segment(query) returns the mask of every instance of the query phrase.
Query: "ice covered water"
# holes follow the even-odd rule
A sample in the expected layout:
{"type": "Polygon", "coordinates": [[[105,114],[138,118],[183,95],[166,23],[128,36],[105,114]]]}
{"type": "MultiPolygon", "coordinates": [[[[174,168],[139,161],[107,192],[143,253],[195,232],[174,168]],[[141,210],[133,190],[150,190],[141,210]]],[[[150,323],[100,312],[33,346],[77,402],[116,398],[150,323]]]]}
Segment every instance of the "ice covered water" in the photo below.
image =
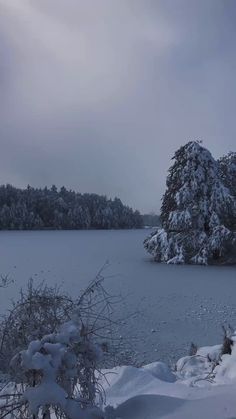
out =
{"type": "Polygon", "coordinates": [[[230,323],[236,329],[236,307],[235,303],[236,287],[236,268],[229,267],[178,266],[157,264],[145,253],[142,242],[149,232],[145,230],[109,230],[107,231],[60,231],[0,232],[0,273],[4,275],[8,274],[15,282],[6,289],[0,289],[1,314],[9,307],[11,298],[17,298],[19,289],[25,285],[31,276],[37,282],[44,280],[50,284],[59,284],[70,294],[74,296],[93,278],[107,260],[110,266],[104,270],[107,289],[116,295],[121,293],[125,299],[117,308],[117,317],[122,318],[120,339],[130,338],[139,354],[138,360],[148,363],[155,360],[172,361],[185,354],[192,341],[201,346],[220,342],[222,332],[221,325],[230,323]]]}

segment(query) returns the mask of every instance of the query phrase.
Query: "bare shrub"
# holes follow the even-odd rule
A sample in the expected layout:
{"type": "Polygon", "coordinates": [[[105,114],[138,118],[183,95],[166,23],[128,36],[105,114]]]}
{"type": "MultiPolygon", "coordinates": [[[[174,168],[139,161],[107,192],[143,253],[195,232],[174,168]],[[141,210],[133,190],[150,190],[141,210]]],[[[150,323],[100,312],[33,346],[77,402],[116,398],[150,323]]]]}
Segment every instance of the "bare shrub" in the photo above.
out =
{"type": "Polygon", "coordinates": [[[223,332],[223,342],[221,351],[221,355],[228,354],[230,354],[231,356],[232,351],[232,347],[234,343],[232,339],[232,334],[233,336],[234,332],[231,326],[229,325],[227,329],[225,326],[222,326],[223,332]]]}
{"type": "Polygon", "coordinates": [[[189,356],[193,356],[197,354],[198,347],[197,346],[197,345],[192,342],[191,343],[189,351],[189,356]]]}
{"type": "Polygon", "coordinates": [[[5,288],[12,283],[13,283],[13,281],[8,274],[6,275],[2,275],[1,273],[0,278],[0,288],[5,288]]]}

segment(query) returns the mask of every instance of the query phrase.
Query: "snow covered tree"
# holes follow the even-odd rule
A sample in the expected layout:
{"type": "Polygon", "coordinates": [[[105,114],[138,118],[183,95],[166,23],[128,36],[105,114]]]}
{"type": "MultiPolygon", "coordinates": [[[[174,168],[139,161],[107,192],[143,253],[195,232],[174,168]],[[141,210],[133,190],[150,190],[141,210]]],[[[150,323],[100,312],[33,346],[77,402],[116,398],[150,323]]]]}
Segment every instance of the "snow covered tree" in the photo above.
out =
{"type": "Polygon", "coordinates": [[[231,195],[229,190],[223,182],[218,162],[214,159],[209,151],[203,147],[200,142],[192,141],[178,149],[173,157],[174,163],[169,170],[169,174],[167,178],[167,189],[164,195],[161,210],[162,228],[157,233],[146,239],[144,243],[147,250],[159,261],[170,263],[217,263],[236,262],[236,236],[232,231],[235,224],[235,216],[236,203],[235,196],[231,195]]]}
{"type": "Polygon", "coordinates": [[[54,184],[51,188],[37,189],[29,186],[25,189],[19,189],[9,185],[0,186],[0,229],[26,230],[39,229],[81,229],[138,228],[142,227],[143,223],[142,217],[138,211],[135,211],[124,205],[117,197],[113,200],[106,197],[95,194],[83,194],[68,190],[64,186],[58,191],[54,184]]]}
{"type": "MultiPolygon", "coordinates": [[[[226,155],[222,157],[218,160],[219,167],[221,179],[224,184],[229,190],[232,196],[236,199],[236,152],[231,151],[226,155]]],[[[233,217],[231,224],[232,224],[232,228],[236,231],[236,217],[233,217]]]]}
{"type": "Polygon", "coordinates": [[[231,195],[235,196],[236,198],[236,152],[235,152],[230,151],[227,155],[220,158],[218,162],[219,162],[220,174],[222,180],[225,185],[230,191],[231,195]]]}

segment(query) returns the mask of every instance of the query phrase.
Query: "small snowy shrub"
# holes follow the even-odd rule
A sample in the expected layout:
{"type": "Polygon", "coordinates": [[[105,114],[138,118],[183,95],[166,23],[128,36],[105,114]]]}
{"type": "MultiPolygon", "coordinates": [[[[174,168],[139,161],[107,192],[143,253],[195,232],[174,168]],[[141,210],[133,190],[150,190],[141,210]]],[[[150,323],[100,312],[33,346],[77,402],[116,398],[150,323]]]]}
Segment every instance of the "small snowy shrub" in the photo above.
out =
{"type": "Polygon", "coordinates": [[[34,338],[41,339],[45,334],[52,333],[64,322],[70,319],[70,316],[76,306],[75,302],[65,294],[64,295],[58,287],[50,287],[42,283],[38,287],[34,286],[33,281],[29,280],[26,291],[21,290],[19,299],[13,303],[13,307],[10,309],[9,314],[5,315],[0,323],[0,371],[4,372],[8,372],[10,362],[13,356],[28,345],[34,338]]]}
{"type": "Polygon", "coordinates": [[[235,359],[236,347],[235,343],[236,341],[236,335],[230,325],[227,328],[222,325],[223,333],[223,341],[221,345],[219,345],[197,348],[196,345],[191,344],[190,352],[189,355],[179,359],[175,367],[175,372],[178,378],[187,380],[191,386],[197,385],[201,385],[204,380],[210,383],[216,383],[224,374],[224,378],[231,376],[229,375],[236,377],[235,359]]]}
{"type": "Polygon", "coordinates": [[[16,400],[16,404],[21,400],[22,406],[18,408],[18,412],[27,408],[28,414],[32,414],[36,417],[40,417],[47,414],[48,417],[53,414],[57,417],[63,417],[64,414],[68,418],[73,419],[102,417],[102,414],[94,407],[96,394],[98,390],[98,379],[95,374],[96,368],[102,354],[100,349],[93,340],[93,336],[91,331],[86,329],[82,323],[80,317],[74,316],[74,319],[65,323],[59,328],[58,332],[44,336],[41,340],[32,341],[27,348],[14,357],[11,364],[13,369],[19,379],[20,386],[23,390],[21,394],[21,398],[16,400]]]}
{"type": "Polygon", "coordinates": [[[103,286],[102,269],[96,277],[76,300],[62,294],[58,288],[50,288],[42,285],[35,289],[31,280],[26,291],[22,291],[20,299],[0,325],[1,337],[1,368],[10,375],[6,389],[0,396],[0,418],[45,418],[92,419],[103,418],[103,413],[96,407],[104,402],[105,396],[100,381],[102,374],[99,369],[106,365],[113,366],[118,364],[130,355],[130,351],[126,350],[125,345],[118,346],[110,331],[120,325],[119,321],[110,320],[114,310],[114,304],[118,302],[117,298],[109,295],[103,286]]]}

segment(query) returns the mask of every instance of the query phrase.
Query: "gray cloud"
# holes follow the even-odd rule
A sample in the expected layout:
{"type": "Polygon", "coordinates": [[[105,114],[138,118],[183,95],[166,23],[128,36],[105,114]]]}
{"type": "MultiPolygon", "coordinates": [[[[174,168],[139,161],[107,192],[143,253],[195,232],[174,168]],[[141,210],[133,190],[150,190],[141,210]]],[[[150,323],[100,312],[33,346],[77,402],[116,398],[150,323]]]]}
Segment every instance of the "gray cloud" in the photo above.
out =
{"type": "Polygon", "coordinates": [[[63,184],[76,190],[101,193],[111,196],[117,195],[127,203],[143,211],[158,210],[161,196],[165,187],[165,178],[171,157],[176,148],[190,139],[202,139],[216,157],[235,147],[235,135],[234,112],[236,101],[235,67],[236,63],[235,44],[235,30],[236,6],[234,0],[82,0],[0,0],[0,146],[0,169],[1,181],[24,186],[29,183],[36,186],[55,183],[59,186],[63,184]]]}

